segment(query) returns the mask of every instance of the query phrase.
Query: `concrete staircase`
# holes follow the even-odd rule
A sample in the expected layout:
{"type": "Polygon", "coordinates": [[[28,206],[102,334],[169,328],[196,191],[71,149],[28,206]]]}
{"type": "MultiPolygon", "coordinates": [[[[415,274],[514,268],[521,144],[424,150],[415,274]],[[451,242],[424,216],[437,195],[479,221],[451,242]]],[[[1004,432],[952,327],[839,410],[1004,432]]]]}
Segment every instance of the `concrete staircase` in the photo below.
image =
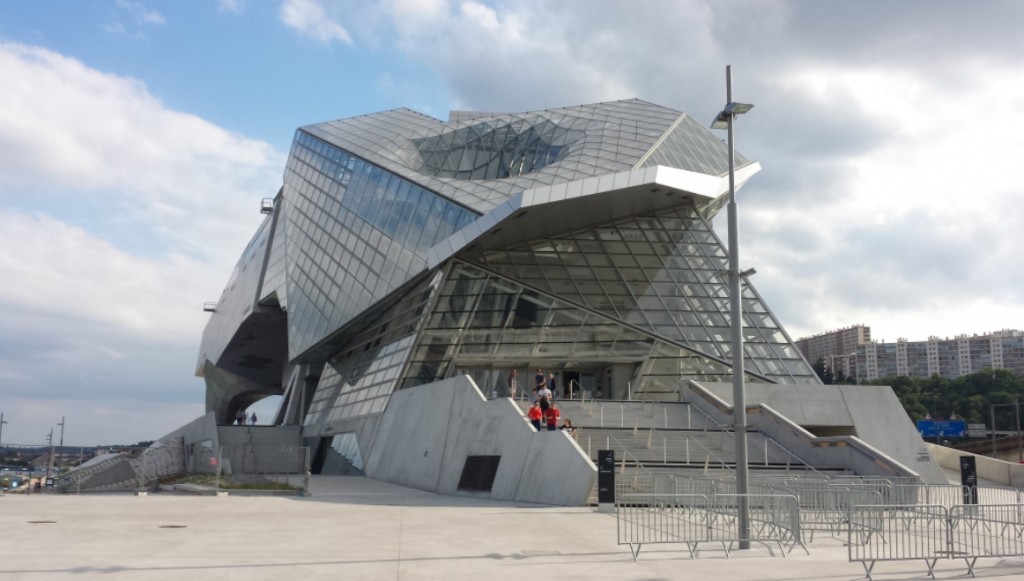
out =
{"type": "Polygon", "coordinates": [[[182,473],[184,469],[184,459],[182,446],[178,440],[156,444],[148,448],[98,456],[61,477],[60,485],[64,490],[76,492],[95,491],[139,490],[162,477],[182,473]]]}
{"type": "MultiPolygon", "coordinates": [[[[573,438],[596,464],[599,450],[614,450],[617,467],[617,488],[629,490],[651,480],[653,474],[669,474],[680,476],[731,478],[735,475],[736,457],[734,433],[686,402],[656,401],[591,401],[567,400],[557,401],[563,421],[569,419],[574,427],[573,438]]],[[[815,468],[808,465],[770,438],[757,431],[747,431],[748,468],[752,479],[796,475],[819,477],[824,475],[846,473],[842,468],[815,468]]],[[[520,401],[520,407],[525,412],[530,404],[520,401]]],[[[591,499],[596,503],[596,490],[591,499]]]]}

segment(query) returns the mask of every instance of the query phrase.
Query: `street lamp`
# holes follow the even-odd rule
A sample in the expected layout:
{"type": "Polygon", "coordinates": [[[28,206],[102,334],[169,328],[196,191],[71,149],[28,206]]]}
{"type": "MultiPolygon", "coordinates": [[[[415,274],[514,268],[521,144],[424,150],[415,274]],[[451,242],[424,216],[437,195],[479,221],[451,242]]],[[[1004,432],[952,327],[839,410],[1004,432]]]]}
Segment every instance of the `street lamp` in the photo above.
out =
{"type": "Polygon", "coordinates": [[[3,418],[3,414],[4,413],[0,412],[0,444],[2,444],[2,433],[3,425],[10,422],[5,421],[3,418]]]}
{"type": "Polygon", "coordinates": [[[711,125],[712,129],[727,129],[729,190],[728,217],[729,283],[732,338],[733,406],[738,503],[739,549],[750,548],[748,486],[748,473],[747,426],[744,375],[744,352],[742,330],[742,300],[740,286],[740,277],[750,274],[739,270],[739,255],[737,209],[735,189],[735,155],[733,123],[736,116],[748,112],[753,104],[737,103],[732,100],[731,65],[726,65],[727,103],[711,125]]]}
{"type": "MultiPolygon", "coordinates": [[[[59,453],[62,453],[64,433],[65,419],[64,415],[59,425],[61,429],[60,436],[60,443],[58,449],[59,453]]],[[[61,462],[58,462],[58,475],[61,471],[61,462]]]]}
{"type": "Polygon", "coordinates": [[[51,474],[53,463],[53,429],[51,428],[47,438],[48,438],[49,458],[48,457],[46,476],[46,480],[49,481],[51,474]]]}

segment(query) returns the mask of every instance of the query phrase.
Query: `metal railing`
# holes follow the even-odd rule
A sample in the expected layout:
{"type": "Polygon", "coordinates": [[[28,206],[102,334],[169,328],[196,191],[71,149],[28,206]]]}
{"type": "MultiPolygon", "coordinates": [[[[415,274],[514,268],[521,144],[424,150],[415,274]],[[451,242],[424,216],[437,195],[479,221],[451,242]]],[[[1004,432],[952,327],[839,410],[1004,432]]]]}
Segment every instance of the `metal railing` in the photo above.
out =
{"type": "Polygon", "coordinates": [[[666,543],[686,544],[692,559],[696,557],[699,543],[720,543],[728,556],[733,545],[739,541],[757,542],[770,547],[777,546],[783,557],[797,545],[807,550],[802,540],[799,509],[795,497],[782,495],[746,494],[718,494],[710,496],[703,494],[624,494],[617,503],[617,525],[618,545],[628,545],[636,561],[643,544],[666,543]],[[737,506],[741,499],[746,499],[750,512],[750,529],[747,538],[741,538],[737,514],[737,506]]]}
{"type": "Polygon", "coordinates": [[[872,530],[878,534],[856,536],[852,527],[848,540],[848,561],[861,563],[869,580],[876,562],[920,560],[926,564],[930,576],[934,579],[934,568],[939,559],[964,559],[970,575],[975,576],[974,566],[980,557],[1024,556],[1024,504],[994,505],[967,505],[946,507],[939,505],[879,505],[852,506],[849,519],[861,530],[872,530]]]}
{"type": "MultiPolygon", "coordinates": [[[[931,504],[949,507],[965,504],[964,500],[969,494],[969,487],[953,484],[943,485],[909,484],[898,484],[893,487],[892,504],[931,504]]],[[[989,487],[976,487],[978,504],[1019,504],[1024,502],[1020,489],[989,487]]]]}
{"type": "Polygon", "coordinates": [[[969,573],[974,576],[974,566],[978,558],[987,557],[1024,556],[1024,505],[1014,504],[966,505],[949,507],[949,558],[963,558],[967,564],[969,573]]]}

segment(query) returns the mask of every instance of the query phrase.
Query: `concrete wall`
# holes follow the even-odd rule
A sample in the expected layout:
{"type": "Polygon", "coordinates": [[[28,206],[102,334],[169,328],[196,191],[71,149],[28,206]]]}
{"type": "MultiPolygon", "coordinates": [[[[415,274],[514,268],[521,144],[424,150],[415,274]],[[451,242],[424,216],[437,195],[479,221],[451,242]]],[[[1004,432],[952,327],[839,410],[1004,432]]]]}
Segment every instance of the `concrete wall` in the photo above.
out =
{"type": "MultiPolygon", "coordinates": [[[[875,450],[922,477],[927,483],[944,484],[947,480],[938,465],[929,454],[923,441],[890,387],[882,386],[765,384],[748,382],[746,386],[747,405],[765,404],[798,426],[810,429],[818,427],[847,431],[856,436],[865,452],[875,450]]],[[[699,382],[699,385],[725,404],[731,415],[732,383],[699,382]]],[[[819,446],[825,446],[825,441],[842,442],[842,435],[818,439],[819,446]]]]}
{"type": "MultiPolygon", "coordinates": [[[[812,466],[831,467],[844,467],[862,475],[901,476],[911,476],[920,474],[895,458],[852,435],[822,438],[817,437],[788,416],[763,403],[757,403],[746,406],[748,425],[760,431],[792,452],[812,466]]],[[[684,394],[688,402],[696,406],[719,422],[727,424],[732,422],[732,406],[704,384],[691,381],[684,388],[684,394]]],[[[829,418],[840,421],[853,416],[841,411],[832,409],[818,416],[818,421],[829,418]]],[[[784,406],[787,402],[800,401],[790,398],[779,398],[778,403],[784,406]]],[[[797,409],[796,415],[807,417],[806,412],[813,408],[797,409]]],[[[841,401],[834,392],[830,402],[834,406],[841,401]]],[[[821,406],[823,398],[810,398],[821,406]]],[[[822,388],[827,386],[812,385],[806,387],[822,388]]],[[[724,384],[717,384],[720,392],[724,384]]]]}
{"type": "Polygon", "coordinates": [[[210,442],[211,446],[216,447],[220,445],[219,440],[215,412],[209,412],[178,429],[156,440],[162,443],[179,440],[185,445],[206,441],[210,442]]]}
{"type": "Polygon", "coordinates": [[[307,466],[306,450],[302,443],[298,426],[231,426],[217,426],[223,469],[234,474],[253,473],[283,473],[304,474],[307,466]]]}
{"type": "Polygon", "coordinates": [[[1024,465],[1017,463],[1000,460],[933,444],[927,444],[929,452],[942,468],[960,473],[959,458],[963,456],[973,456],[979,480],[987,480],[998,484],[1020,488],[1024,488],[1024,465]]]}
{"type": "Polygon", "coordinates": [[[945,484],[948,480],[928,451],[926,444],[892,389],[887,386],[840,385],[842,386],[825,386],[838,388],[853,419],[857,436],[861,439],[917,471],[928,484],[945,484]]]}
{"type": "Polygon", "coordinates": [[[470,493],[487,498],[558,505],[583,505],[587,500],[596,480],[596,467],[574,441],[562,432],[535,431],[510,399],[487,400],[470,378],[463,376],[394,393],[386,410],[377,422],[350,422],[339,430],[356,432],[368,477],[445,494],[459,494],[458,486],[466,459],[469,455],[496,455],[501,456],[492,490],[488,493],[470,493]]]}

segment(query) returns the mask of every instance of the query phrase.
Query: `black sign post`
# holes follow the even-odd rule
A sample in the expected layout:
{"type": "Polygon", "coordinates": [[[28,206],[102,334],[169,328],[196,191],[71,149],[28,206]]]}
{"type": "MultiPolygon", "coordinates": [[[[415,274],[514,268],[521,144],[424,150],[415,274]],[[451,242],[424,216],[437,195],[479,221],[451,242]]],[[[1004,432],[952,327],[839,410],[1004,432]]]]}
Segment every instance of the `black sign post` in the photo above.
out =
{"type": "Polygon", "coordinates": [[[978,504],[976,461],[974,456],[963,456],[959,458],[960,463],[961,481],[963,489],[963,504],[978,504]]]}
{"type": "Polygon", "coordinates": [[[598,450],[598,501],[599,505],[614,505],[615,501],[615,459],[613,450],[598,450]]]}

